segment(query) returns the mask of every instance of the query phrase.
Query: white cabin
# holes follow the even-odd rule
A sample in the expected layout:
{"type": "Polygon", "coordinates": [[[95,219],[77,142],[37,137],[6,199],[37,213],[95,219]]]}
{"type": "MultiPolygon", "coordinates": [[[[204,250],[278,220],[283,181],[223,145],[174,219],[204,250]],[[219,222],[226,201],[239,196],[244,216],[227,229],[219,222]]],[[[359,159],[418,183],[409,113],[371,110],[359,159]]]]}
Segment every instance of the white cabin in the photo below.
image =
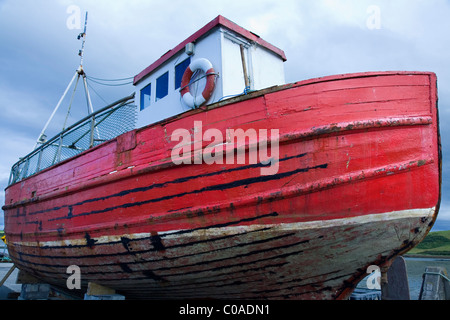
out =
{"type": "MultiPolygon", "coordinates": [[[[192,61],[201,58],[207,59],[213,66],[216,76],[215,86],[211,96],[204,104],[208,105],[241,94],[249,90],[257,90],[285,83],[284,68],[285,55],[283,51],[265,41],[255,34],[248,31],[220,15],[177,46],[165,54],[155,62],[134,77],[136,103],[139,111],[137,127],[141,127],[167,118],[186,111],[190,109],[183,100],[180,93],[181,81],[183,74],[192,61]],[[245,65],[248,80],[247,87],[244,75],[244,67],[245,65]]],[[[197,89],[190,87],[193,95],[201,93],[207,80],[203,78],[195,84],[197,89]]]]}

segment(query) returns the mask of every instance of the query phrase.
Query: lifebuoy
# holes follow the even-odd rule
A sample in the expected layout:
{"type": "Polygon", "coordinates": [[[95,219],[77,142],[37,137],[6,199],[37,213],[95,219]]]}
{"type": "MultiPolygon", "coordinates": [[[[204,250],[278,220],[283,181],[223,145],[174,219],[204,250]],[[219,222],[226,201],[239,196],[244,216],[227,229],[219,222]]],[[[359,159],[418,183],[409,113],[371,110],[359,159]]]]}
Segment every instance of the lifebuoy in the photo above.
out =
{"type": "Polygon", "coordinates": [[[215,72],[211,64],[206,58],[201,58],[196,60],[192,61],[185,71],[182,78],[181,87],[182,88],[180,92],[184,102],[190,107],[193,108],[198,107],[204,104],[211,96],[215,86],[215,72]],[[197,70],[201,70],[205,72],[207,81],[204,89],[202,93],[194,97],[190,94],[189,85],[190,81],[193,74],[197,70]]]}

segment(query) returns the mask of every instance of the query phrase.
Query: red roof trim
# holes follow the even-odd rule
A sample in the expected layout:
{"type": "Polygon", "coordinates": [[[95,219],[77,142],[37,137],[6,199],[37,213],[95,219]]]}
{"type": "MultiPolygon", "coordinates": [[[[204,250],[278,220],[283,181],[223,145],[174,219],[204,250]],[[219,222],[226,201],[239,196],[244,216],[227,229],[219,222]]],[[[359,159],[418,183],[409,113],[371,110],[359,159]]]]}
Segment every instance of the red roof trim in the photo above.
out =
{"type": "Polygon", "coordinates": [[[223,26],[233,31],[250,40],[255,42],[278,55],[285,61],[287,60],[284,51],[276,47],[262,39],[258,36],[251,32],[239,26],[233,22],[220,15],[214,19],[202,28],[171,50],[170,50],[149,66],[134,77],[134,85],[135,85],[153,71],[185,47],[186,44],[195,41],[215,27],[219,25],[223,26]]]}

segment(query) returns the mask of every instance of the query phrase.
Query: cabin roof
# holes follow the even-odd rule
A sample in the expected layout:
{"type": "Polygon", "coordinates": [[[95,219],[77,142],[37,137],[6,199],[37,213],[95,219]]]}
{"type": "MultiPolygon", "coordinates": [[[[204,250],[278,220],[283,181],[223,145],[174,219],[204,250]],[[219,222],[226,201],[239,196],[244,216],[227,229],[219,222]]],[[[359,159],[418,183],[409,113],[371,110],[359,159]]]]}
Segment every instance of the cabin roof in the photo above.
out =
{"type": "Polygon", "coordinates": [[[220,15],[214,19],[175,47],[164,54],[157,60],[135,76],[133,84],[135,85],[181,50],[184,48],[187,43],[194,42],[214,28],[218,26],[222,26],[237,33],[238,34],[247,39],[254,42],[280,56],[285,61],[287,60],[284,51],[267,42],[255,34],[243,28],[231,21],[220,15]]]}

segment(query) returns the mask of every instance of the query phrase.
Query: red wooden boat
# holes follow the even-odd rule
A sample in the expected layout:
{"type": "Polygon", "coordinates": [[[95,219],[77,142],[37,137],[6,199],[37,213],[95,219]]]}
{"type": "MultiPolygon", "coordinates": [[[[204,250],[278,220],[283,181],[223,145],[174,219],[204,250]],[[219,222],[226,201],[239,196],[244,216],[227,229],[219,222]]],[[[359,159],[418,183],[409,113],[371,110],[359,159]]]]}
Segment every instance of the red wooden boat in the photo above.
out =
{"type": "MultiPolygon", "coordinates": [[[[371,265],[386,266],[396,257],[408,251],[423,239],[435,221],[440,201],[440,143],[438,121],[436,75],[428,72],[372,72],[331,76],[271,87],[210,104],[125,133],[24,178],[15,173],[6,191],[5,222],[9,254],[18,268],[49,283],[65,287],[70,264],[80,266],[83,287],[92,282],[112,288],[130,298],[158,299],[199,298],[294,299],[346,299],[371,265]],[[223,141],[214,141],[216,155],[237,151],[227,148],[229,129],[278,130],[278,139],[270,141],[269,147],[278,146],[278,158],[272,153],[271,165],[276,164],[277,171],[263,175],[261,169],[269,167],[267,163],[249,161],[253,145],[261,144],[261,136],[249,136],[244,149],[247,157],[245,163],[196,163],[194,159],[212,145],[210,141],[199,143],[194,138],[203,134],[211,127],[222,133],[223,141]],[[175,164],[171,156],[179,141],[170,138],[178,129],[185,129],[193,139],[192,164],[175,164]]],[[[120,102],[126,105],[130,97],[120,102]]]]}

